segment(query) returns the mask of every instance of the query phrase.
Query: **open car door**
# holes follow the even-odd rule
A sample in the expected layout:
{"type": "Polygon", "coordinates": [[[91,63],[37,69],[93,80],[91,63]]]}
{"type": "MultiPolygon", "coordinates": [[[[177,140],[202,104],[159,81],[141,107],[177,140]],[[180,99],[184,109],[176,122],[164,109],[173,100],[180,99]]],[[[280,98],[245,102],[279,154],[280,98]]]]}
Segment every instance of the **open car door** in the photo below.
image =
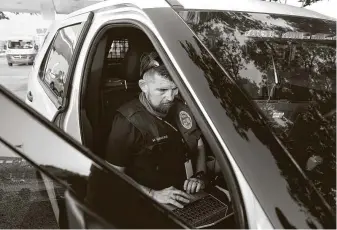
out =
{"type": "Polygon", "coordinates": [[[55,228],[79,228],[83,229],[92,228],[173,228],[187,227],[185,224],[173,218],[162,206],[155,202],[146,195],[127,177],[93,154],[79,143],[49,121],[30,108],[0,85],[0,172],[0,193],[0,228],[42,228],[46,229],[55,228]]]}
{"type": "Polygon", "coordinates": [[[84,205],[79,196],[79,189],[73,187],[81,185],[89,172],[89,168],[92,163],[90,159],[81,154],[77,153],[74,147],[69,144],[60,137],[60,133],[56,134],[53,130],[46,127],[32,114],[20,107],[21,103],[8,92],[0,86],[0,103],[2,108],[0,126],[0,163],[1,177],[0,181],[1,189],[1,207],[0,228],[65,228],[79,229],[96,228],[113,228],[113,225],[109,224],[104,220],[84,205]],[[49,149],[54,149],[59,152],[58,159],[65,157],[64,153],[70,153],[69,157],[77,161],[77,164],[68,164],[66,158],[63,160],[55,160],[53,154],[49,149]],[[24,206],[30,206],[27,210],[24,206]]]}

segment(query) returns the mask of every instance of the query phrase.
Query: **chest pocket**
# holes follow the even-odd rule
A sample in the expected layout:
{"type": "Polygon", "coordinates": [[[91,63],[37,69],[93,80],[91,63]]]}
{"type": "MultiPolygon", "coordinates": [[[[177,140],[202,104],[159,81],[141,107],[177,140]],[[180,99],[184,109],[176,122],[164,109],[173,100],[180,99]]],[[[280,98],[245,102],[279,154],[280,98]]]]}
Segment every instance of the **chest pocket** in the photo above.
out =
{"type": "Polygon", "coordinates": [[[146,149],[150,150],[148,151],[153,151],[165,149],[165,146],[169,145],[171,141],[172,137],[170,137],[170,139],[168,134],[163,134],[165,135],[153,137],[152,135],[146,135],[144,139],[145,139],[145,143],[144,144],[146,149]]]}
{"type": "Polygon", "coordinates": [[[169,162],[171,162],[175,165],[184,163],[185,159],[186,148],[182,141],[182,138],[179,133],[162,120],[151,115],[147,112],[134,114],[132,118],[134,119],[133,124],[140,130],[142,134],[143,142],[140,147],[141,151],[135,154],[135,162],[133,162],[139,166],[143,165],[142,169],[146,168],[150,169],[154,167],[158,167],[158,164],[162,169],[167,167],[164,165],[169,165],[169,162]],[[143,166],[147,165],[146,167],[143,166]]]}
{"type": "Polygon", "coordinates": [[[153,162],[154,165],[158,166],[158,164],[162,168],[166,168],[165,164],[166,165],[171,164],[183,164],[185,160],[187,150],[181,139],[181,136],[175,131],[169,127],[166,127],[166,132],[161,132],[160,135],[154,137],[150,135],[146,135],[145,140],[146,144],[145,144],[147,152],[144,154],[152,158],[149,162],[153,162]]]}

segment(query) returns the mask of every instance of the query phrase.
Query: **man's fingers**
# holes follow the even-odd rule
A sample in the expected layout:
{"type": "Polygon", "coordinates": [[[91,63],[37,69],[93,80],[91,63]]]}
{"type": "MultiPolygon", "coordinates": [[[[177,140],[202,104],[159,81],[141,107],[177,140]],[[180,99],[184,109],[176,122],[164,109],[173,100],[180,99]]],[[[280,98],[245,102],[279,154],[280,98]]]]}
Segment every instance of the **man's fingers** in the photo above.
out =
{"type": "Polygon", "coordinates": [[[183,189],[184,187],[184,191],[188,190],[187,189],[187,186],[189,182],[188,178],[186,181],[185,179],[184,185],[183,189]]]}
{"type": "Polygon", "coordinates": [[[192,192],[192,189],[193,185],[195,182],[194,181],[190,181],[188,185],[187,192],[189,194],[193,193],[192,192]]]}
{"type": "Polygon", "coordinates": [[[196,191],[196,189],[199,183],[197,181],[193,181],[193,184],[192,182],[190,193],[195,193],[196,191]]]}
{"type": "Polygon", "coordinates": [[[201,183],[198,183],[197,187],[196,188],[196,192],[199,192],[201,188],[201,183]]]}
{"type": "Polygon", "coordinates": [[[175,195],[175,200],[185,203],[189,203],[190,202],[189,199],[183,197],[179,195],[175,195]]]}
{"type": "Polygon", "coordinates": [[[175,195],[177,195],[183,197],[187,199],[190,199],[192,197],[190,195],[182,191],[178,190],[177,190],[172,193],[175,195]]]}
{"type": "Polygon", "coordinates": [[[172,198],[170,198],[168,202],[173,205],[179,208],[183,208],[184,206],[172,198]]]}
{"type": "Polygon", "coordinates": [[[203,182],[195,178],[191,178],[187,180],[184,183],[184,190],[189,194],[199,192],[202,188],[203,190],[204,186],[203,182]]]}

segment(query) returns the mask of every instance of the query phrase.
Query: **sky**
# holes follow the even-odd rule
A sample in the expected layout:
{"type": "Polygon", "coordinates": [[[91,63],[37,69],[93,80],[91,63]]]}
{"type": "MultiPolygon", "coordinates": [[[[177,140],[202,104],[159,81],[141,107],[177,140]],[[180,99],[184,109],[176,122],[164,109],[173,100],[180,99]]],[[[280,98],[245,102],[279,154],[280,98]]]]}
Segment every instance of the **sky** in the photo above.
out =
{"type": "MultiPolygon", "coordinates": [[[[337,0],[324,0],[317,2],[309,6],[305,7],[307,9],[313,10],[318,12],[332,17],[337,18],[337,0]]],[[[292,5],[300,7],[301,5],[302,4],[297,1],[299,0],[287,0],[287,4],[290,5],[292,5]]],[[[281,0],[283,1],[285,0],[281,0]]]]}
{"type": "MultiPolygon", "coordinates": [[[[24,13],[25,14],[16,15],[12,13],[6,12],[5,13],[11,20],[0,20],[0,40],[5,40],[8,36],[25,35],[36,35],[36,28],[48,28],[52,21],[43,20],[42,15],[31,15],[24,13]]],[[[313,10],[332,17],[337,18],[337,0],[323,0],[305,8],[313,10]]],[[[297,6],[301,6],[301,2],[300,4],[297,0],[280,0],[283,1],[287,1],[287,4],[297,6]]],[[[62,19],[65,15],[56,15],[56,19],[62,19]]]]}
{"type": "MultiPolygon", "coordinates": [[[[0,40],[6,40],[7,37],[19,35],[35,35],[36,33],[36,29],[41,28],[47,28],[51,25],[52,21],[48,20],[44,20],[40,14],[35,15],[31,15],[27,13],[23,13],[18,15],[13,14],[15,13],[8,12],[4,12],[9,19],[10,20],[0,20],[0,40]]],[[[56,19],[62,19],[63,15],[58,15],[57,14],[56,19]]]]}

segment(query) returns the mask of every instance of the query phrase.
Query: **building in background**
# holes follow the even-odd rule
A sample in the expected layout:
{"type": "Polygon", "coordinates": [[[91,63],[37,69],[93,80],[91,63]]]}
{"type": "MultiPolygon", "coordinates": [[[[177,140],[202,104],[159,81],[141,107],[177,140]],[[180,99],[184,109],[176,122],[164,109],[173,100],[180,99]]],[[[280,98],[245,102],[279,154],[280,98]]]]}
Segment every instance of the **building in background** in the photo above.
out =
{"type": "Polygon", "coordinates": [[[36,30],[35,41],[39,48],[41,47],[44,41],[45,37],[47,33],[47,28],[37,28],[36,30]]]}
{"type": "Polygon", "coordinates": [[[5,49],[6,45],[5,47],[5,41],[1,41],[0,39],[0,54],[4,54],[5,53],[5,49]]]}

